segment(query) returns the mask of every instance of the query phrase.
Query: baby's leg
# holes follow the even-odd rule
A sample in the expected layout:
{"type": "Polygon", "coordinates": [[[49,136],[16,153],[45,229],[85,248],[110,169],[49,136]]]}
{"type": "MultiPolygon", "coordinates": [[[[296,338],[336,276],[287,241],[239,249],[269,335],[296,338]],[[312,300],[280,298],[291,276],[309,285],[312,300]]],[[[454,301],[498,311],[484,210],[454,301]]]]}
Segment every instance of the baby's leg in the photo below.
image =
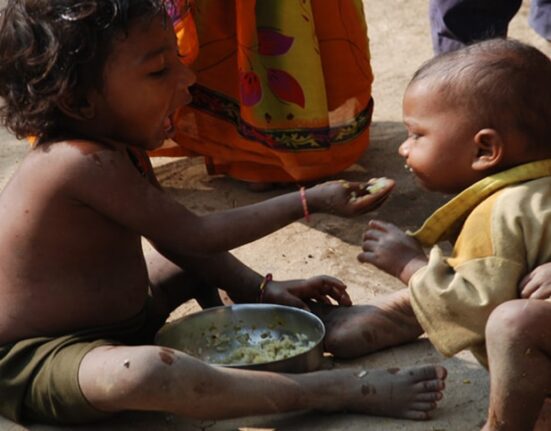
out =
{"type": "Polygon", "coordinates": [[[491,313],[486,328],[486,341],[489,360],[491,387],[488,421],[483,429],[487,431],[504,430],[529,430],[533,429],[544,403],[545,397],[551,394],[551,302],[539,300],[514,300],[502,304],[491,313]]]}
{"type": "Polygon", "coordinates": [[[110,412],[129,410],[154,411],[164,411],[196,419],[220,419],[242,416],[281,413],[299,410],[348,411],[420,420],[427,419],[441,397],[447,370],[437,365],[402,369],[374,370],[340,369],[301,374],[282,374],[214,367],[174,350],[157,346],[103,346],[91,350],[80,363],[79,380],[83,394],[93,407],[101,411],[110,412]]]}
{"type": "Polygon", "coordinates": [[[146,258],[152,294],[157,308],[160,313],[166,316],[177,307],[183,303],[191,299],[196,299],[200,306],[204,308],[223,305],[216,287],[208,285],[195,277],[191,271],[186,271],[163,256],[159,253],[153,250],[147,254],[146,258]]]}
{"type": "Polygon", "coordinates": [[[388,347],[405,343],[416,339],[423,331],[414,314],[411,306],[408,289],[404,289],[397,292],[377,298],[365,305],[360,305],[349,307],[337,307],[312,304],[313,309],[325,323],[327,332],[325,343],[326,349],[337,357],[346,358],[356,357],[388,347]]]}

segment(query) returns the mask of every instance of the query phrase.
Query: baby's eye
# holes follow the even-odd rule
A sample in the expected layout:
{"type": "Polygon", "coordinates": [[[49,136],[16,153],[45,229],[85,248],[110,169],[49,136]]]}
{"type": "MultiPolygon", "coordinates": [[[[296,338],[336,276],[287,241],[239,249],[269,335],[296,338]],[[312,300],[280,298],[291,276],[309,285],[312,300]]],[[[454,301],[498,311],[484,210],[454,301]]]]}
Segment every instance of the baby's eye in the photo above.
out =
{"type": "Polygon", "coordinates": [[[419,134],[411,133],[408,134],[408,139],[415,140],[417,140],[420,136],[419,134]]]}

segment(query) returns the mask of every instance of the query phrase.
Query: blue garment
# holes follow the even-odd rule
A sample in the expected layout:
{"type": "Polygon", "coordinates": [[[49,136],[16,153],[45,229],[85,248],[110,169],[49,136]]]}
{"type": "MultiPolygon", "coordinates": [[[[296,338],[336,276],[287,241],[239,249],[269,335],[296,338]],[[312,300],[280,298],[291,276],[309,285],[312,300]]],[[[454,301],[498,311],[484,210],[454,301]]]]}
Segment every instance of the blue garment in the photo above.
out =
{"type": "MultiPolygon", "coordinates": [[[[430,17],[433,48],[436,54],[455,50],[470,43],[495,37],[506,37],[509,23],[521,7],[522,0],[430,0],[430,17]]],[[[534,30],[543,37],[551,41],[551,0],[532,0],[530,14],[529,23],[534,30]]]]}

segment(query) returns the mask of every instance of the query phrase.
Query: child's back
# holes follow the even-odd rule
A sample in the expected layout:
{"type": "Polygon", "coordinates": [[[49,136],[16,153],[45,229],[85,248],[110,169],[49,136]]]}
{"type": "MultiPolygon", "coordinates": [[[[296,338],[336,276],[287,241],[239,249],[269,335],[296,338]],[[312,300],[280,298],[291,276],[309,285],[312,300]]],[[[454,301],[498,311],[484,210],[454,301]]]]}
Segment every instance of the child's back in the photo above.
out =
{"type": "Polygon", "coordinates": [[[138,171],[133,169],[128,155],[124,150],[84,141],[69,141],[42,145],[32,149],[0,195],[0,259],[2,266],[0,273],[0,293],[3,308],[10,312],[0,314],[0,345],[14,340],[47,334],[54,334],[123,320],[137,313],[143,305],[148,285],[148,276],[142,252],[140,235],[92,205],[125,206],[120,200],[129,189],[123,179],[126,174],[137,182],[141,180],[138,171]]]}

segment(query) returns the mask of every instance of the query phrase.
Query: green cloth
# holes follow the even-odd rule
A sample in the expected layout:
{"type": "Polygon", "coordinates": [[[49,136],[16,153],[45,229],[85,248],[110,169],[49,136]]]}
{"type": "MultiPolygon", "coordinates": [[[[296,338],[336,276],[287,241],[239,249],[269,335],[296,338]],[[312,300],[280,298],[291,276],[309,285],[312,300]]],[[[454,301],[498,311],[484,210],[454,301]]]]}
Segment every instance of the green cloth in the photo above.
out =
{"type": "Polygon", "coordinates": [[[133,345],[144,344],[153,344],[153,335],[165,322],[155,316],[147,305],[139,314],[123,322],[102,327],[84,330],[58,337],[39,337],[23,340],[0,347],[0,415],[17,422],[28,421],[56,424],[72,424],[97,421],[110,415],[94,409],[83,396],[78,380],[79,367],[83,357],[90,351],[99,346],[125,344],[133,345]]]}

